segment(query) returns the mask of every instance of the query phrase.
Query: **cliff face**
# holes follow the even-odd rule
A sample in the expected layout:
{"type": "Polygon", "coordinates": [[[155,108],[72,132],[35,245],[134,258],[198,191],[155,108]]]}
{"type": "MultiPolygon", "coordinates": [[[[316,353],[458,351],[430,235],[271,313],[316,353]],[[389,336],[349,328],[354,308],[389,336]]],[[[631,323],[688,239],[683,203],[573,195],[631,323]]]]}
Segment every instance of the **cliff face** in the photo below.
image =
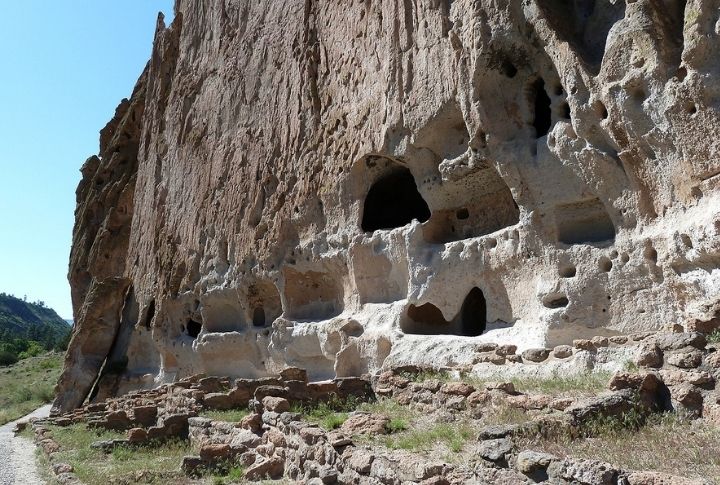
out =
{"type": "Polygon", "coordinates": [[[55,405],[56,412],[78,406],[89,394],[101,396],[176,379],[192,373],[258,377],[290,365],[307,368],[313,378],[362,374],[389,363],[470,363],[477,342],[512,343],[522,348],[553,345],[592,335],[626,333],[714,319],[720,290],[720,84],[718,0],[638,0],[631,2],[543,0],[298,1],[178,0],[172,26],[159,19],[153,55],[130,100],[123,101],[101,136],[100,157],[91,157],[83,168],[70,269],[76,325],[55,405]]]}

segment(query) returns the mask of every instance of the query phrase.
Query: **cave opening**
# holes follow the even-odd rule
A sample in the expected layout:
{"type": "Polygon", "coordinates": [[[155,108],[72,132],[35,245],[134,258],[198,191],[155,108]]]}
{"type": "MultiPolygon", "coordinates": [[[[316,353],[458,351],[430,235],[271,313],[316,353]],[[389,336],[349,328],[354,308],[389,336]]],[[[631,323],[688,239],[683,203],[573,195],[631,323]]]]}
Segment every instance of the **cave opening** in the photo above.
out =
{"type": "Polygon", "coordinates": [[[202,324],[192,319],[189,319],[186,327],[187,331],[187,334],[194,339],[197,338],[200,333],[202,328],[202,324]]]}
{"type": "Polygon", "coordinates": [[[475,287],[468,293],[461,308],[460,314],[461,326],[461,334],[464,336],[477,336],[482,334],[486,328],[486,302],[482,292],[479,288],[475,287]]]}
{"type": "Polygon", "coordinates": [[[551,105],[551,101],[545,90],[545,83],[542,78],[538,78],[532,85],[531,89],[534,105],[534,116],[533,125],[536,131],[536,138],[540,138],[548,134],[551,124],[552,116],[551,105]]]}
{"type": "Polygon", "coordinates": [[[149,304],[148,307],[144,321],[144,325],[146,329],[150,330],[151,323],[155,315],[156,308],[155,299],[152,299],[149,304]]]}
{"type": "Polygon", "coordinates": [[[407,317],[401,323],[401,330],[407,334],[432,335],[453,335],[469,337],[479,336],[486,330],[487,314],[487,304],[483,293],[479,288],[473,287],[465,298],[458,314],[450,321],[445,320],[441,310],[430,302],[419,306],[409,305],[407,312],[407,317]]]}
{"type": "Polygon", "coordinates": [[[253,313],[253,317],[252,319],[254,327],[264,327],[266,324],[266,318],[264,309],[260,305],[254,309],[253,313]]]}
{"type": "Polygon", "coordinates": [[[555,214],[558,242],[570,245],[611,241],[615,239],[616,231],[613,223],[607,211],[601,201],[597,198],[593,198],[566,204],[557,205],[555,209],[555,214]]]}
{"type": "Polygon", "coordinates": [[[422,223],[428,220],[431,214],[427,204],[418,191],[414,178],[408,168],[398,167],[382,177],[372,185],[365,199],[361,226],[363,231],[370,232],[381,229],[391,229],[404,226],[416,219],[422,223]]]}

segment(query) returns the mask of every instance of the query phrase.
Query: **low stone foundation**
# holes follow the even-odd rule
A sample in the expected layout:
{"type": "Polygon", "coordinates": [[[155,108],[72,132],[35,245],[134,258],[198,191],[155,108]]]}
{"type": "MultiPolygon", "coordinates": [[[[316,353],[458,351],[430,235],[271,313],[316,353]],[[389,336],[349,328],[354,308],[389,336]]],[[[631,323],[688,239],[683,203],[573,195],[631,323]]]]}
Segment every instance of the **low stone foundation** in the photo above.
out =
{"type": "MultiPolygon", "coordinates": [[[[197,375],[152,390],[137,392],[80,408],[65,415],[34,423],[38,443],[50,457],[59,447],[50,437],[45,422],[61,426],[84,422],[90,427],[127,431],[127,439],[94,443],[107,452],[118,446],[148,445],[171,438],[188,439],[198,454],[184,458],[181,468],[190,478],[232,463],[243,466],[247,480],[284,478],[307,484],[502,483],[525,483],[550,479],[554,483],[702,483],[658,474],[632,472],[591,460],[574,460],[518,448],[516,438],[532,433],[566,433],[582,437],[585,422],[633,413],[641,419],[654,412],[675,411],[688,418],[720,423],[720,405],[714,390],[720,370],[720,351],[700,332],[664,332],[576,340],[573,345],[544,349],[528,349],[517,355],[514,345],[479,344],[474,365],[438,368],[398,366],[372,376],[309,383],[306,371],[289,367],[273,378],[245,379],[197,375]],[[329,431],[307,421],[298,410],[324,402],[366,402],[387,398],[442,420],[479,419],[493,405],[519,410],[530,418],[525,423],[488,426],[480,430],[473,449],[474,463],[453,464],[432,456],[369,445],[362,437],[392,433],[387,416],[354,410],[340,428],[329,431]],[[594,396],[573,398],[520,392],[502,376],[553,376],[565,369],[616,370],[609,383],[609,390],[594,396]],[[248,409],[251,413],[235,424],[198,416],[205,410],[248,409]]],[[[64,480],[73,480],[67,468],[57,465],[64,480]]]]}

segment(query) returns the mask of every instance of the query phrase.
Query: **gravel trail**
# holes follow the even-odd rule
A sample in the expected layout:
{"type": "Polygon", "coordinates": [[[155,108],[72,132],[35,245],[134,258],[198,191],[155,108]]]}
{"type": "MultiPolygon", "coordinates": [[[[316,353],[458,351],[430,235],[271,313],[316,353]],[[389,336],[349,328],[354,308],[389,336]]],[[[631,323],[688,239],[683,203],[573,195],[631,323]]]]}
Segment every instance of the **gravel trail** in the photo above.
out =
{"type": "MultiPolygon", "coordinates": [[[[46,482],[40,478],[37,469],[35,457],[35,446],[31,439],[14,435],[12,431],[16,422],[12,422],[0,427],[0,485],[28,485],[45,484],[46,482]]],[[[48,417],[51,405],[46,405],[19,420],[26,420],[32,417],[48,417]]]]}

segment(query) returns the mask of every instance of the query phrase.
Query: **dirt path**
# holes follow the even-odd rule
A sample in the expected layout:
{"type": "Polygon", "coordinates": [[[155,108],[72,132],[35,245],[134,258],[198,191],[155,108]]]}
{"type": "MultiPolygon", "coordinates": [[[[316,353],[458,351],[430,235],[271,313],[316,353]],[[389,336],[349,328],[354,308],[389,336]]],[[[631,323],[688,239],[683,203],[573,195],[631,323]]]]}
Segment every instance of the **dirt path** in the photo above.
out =
{"type": "MultiPolygon", "coordinates": [[[[35,446],[31,440],[25,437],[15,436],[12,432],[15,422],[0,426],[0,485],[25,485],[46,484],[40,477],[37,470],[35,458],[35,446]]],[[[19,420],[26,420],[32,417],[46,417],[50,410],[50,405],[46,405],[19,420]]]]}

